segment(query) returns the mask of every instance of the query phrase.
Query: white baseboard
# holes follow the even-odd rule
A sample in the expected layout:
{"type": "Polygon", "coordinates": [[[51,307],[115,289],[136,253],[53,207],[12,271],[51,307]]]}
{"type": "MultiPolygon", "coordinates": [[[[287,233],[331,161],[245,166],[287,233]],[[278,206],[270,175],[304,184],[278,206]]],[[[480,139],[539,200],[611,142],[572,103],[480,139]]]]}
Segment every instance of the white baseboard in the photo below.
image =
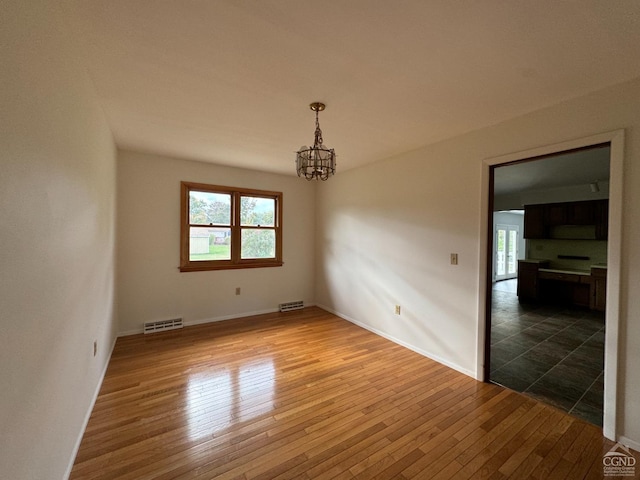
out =
{"type": "Polygon", "coordinates": [[[76,441],[71,458],[64,477],[65,479],[69,478],[72,469],[78,452],[86,429],[91,415],[93,411],[96,402],[108,368],[114,349],[117,340],[116,336],[111,346],[110,351],[98,381],[91,401],[86,413],[80,433],[76,441]]]}
{"type": "Polygon", "coordinates": [[[618,442],[638,452],[640,452],[640,442],[638,442],[623,436],[618,437],[618,442]]]}
{"type": "MultiPolygon", "coordinates": [[[[222,316],[201,319],[186,321],[184,322],[184,326],[191,326],[228,320],[266,314],[279,312],[279,308],[271,308],[262,310],[246,312],[222,316]]],[[[118,333],[118,337],[133,335],[143,333],[143,328],[142,326],[138,329],[125,331],[118,333]]],[[[305,308],[315,306],[315,303],[305,304],[305,308]]]]}
{"type": "Polygon", "coordinates": [[[346,315],[336,311],[324,305],[318,304],[317,306],[335,315],[359,326],[367,330],[415,352],[421,355],[444,365],[466,375],[476,379],[476,375],[475,372],[461,367],[460,366],[445,359],[394,337],[382,331],[376,329],[368,325],[346,315]]]}
{"type": "Polygon", "coordinates": [[[120,332],[117,335],[117,337],[121,337],[133,335],[138,334],[142,334],[143,332],[143,327],[142,327],[138,329],[129,330],[120,332]]]}
{"type": "Polygon", "coordinates": [[[242,313],[216,317],[203,319],[189,321],[184,323],[185,326],[191,326],[222,321],[240,318],[252,316],[265,314],[278,312],[278,308],[273,309],[268,309],[250,312],[244,312],[242,313]]]}

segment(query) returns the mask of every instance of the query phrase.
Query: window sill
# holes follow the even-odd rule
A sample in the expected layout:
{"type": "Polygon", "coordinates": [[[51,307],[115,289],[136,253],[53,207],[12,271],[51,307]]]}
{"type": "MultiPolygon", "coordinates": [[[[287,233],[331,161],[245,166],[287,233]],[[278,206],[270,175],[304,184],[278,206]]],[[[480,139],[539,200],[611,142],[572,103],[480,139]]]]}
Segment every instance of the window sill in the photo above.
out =
{"type": "Polygon", "coordinates": [[[262,262],[250,262],[233,264],[229,263],[218,265],[214,265],[208,264],[204,265],[187,265],[178,267],[181,272],[189,272],[202,271],[219,270],[240,269],[255,268],[278,267],[283,266],[284,262],[280,261],[266,261],[262,262]]]}

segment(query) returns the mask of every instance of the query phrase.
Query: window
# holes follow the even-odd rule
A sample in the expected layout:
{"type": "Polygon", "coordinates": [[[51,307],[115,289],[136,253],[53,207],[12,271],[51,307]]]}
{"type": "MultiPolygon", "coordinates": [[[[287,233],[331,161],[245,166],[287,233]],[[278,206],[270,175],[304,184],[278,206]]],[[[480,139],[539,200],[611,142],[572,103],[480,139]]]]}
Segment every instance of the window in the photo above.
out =
{"type": "Polygon", "coordinates": [[[282,266],[282,193],[202,184],[186,182],[181,182],[181,255],[180,268],[181,272],[224,269],[282,266]]]}

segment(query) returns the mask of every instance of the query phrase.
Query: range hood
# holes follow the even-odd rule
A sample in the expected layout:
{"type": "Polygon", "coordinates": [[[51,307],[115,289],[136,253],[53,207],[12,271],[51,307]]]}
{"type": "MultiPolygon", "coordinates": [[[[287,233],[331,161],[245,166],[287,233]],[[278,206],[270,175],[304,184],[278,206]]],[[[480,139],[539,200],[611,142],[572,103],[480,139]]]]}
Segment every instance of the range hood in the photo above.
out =
{"type": "Polygon", "coordinates": [[[560,225],[549,228],[549,238],[554,239],[585,240],[596,240],[596,225],[560,225]]]}

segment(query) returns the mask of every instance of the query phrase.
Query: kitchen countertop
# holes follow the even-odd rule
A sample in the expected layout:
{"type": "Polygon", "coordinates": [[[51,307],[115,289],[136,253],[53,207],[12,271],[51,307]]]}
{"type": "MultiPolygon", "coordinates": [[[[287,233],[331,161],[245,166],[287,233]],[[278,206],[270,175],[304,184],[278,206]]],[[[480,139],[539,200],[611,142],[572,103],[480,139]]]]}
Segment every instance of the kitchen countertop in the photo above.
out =
{"type": "Polygon", "coordinates": [[[542,272],[558,273],[563,274],[586,275],[590,275],[590,270],[569,269],[561,268],[558,269],[554,268],[540,268],[539,271],[542,272]]]}
{"type": "MultiPolygon", "coordinates": [[[[593,264],[587,269],[579,269],[564,267],[552,267],[550,266],[540,267],[539,270],[544,272],[565,274],[584,275],[590,275],[590,270],[593,268],[603,269],[607,269],[607,264],[601,263],[597,264],[593,264]]],[[[520,259],[519,261],[528,263],[539,264],[545,264],[554,263],[549,260],[545,259],[520,259]]]]}

